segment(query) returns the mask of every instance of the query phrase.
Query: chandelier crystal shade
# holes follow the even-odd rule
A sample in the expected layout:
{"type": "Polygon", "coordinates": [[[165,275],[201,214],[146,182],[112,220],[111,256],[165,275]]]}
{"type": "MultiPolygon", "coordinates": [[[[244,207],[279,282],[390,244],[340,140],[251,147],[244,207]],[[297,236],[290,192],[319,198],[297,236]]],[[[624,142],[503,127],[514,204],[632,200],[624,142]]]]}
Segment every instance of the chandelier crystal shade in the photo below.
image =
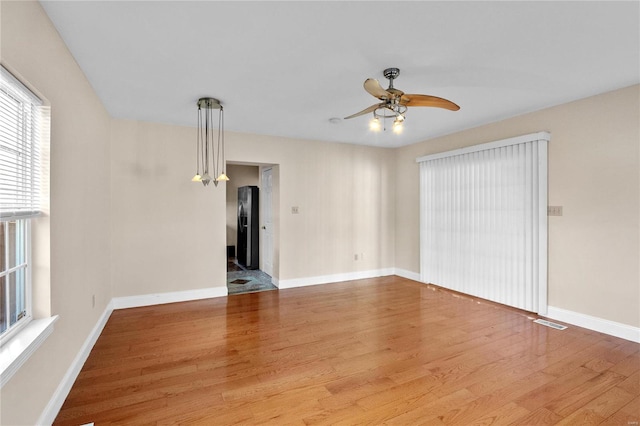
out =
{"type": "Polygon", "coordinates": [[[202,182],[205,187],[212,181],[216,187],[220,181],[230,181],[229,177],[225,174],[224,131],[224,111],[220,101],[214,98],[204,97],[199,99],[197,103],[198,109],[197,124],[198,122],[196,148],[196,174],[191,180],[195,182],[202,182]],[[214,118],[216,110],[218,121],[216,128],[214,118]]]}

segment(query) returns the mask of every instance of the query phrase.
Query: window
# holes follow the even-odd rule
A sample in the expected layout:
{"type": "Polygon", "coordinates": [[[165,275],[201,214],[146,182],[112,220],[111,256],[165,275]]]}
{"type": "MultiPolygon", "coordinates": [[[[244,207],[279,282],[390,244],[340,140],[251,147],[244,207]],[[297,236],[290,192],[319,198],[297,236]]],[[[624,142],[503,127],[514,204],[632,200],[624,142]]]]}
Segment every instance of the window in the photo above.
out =
{"type": "Polygon", "coordinates": [[[22,320],[28,317],[27,300],[28,282],[27,277],[29,264],[26,251],[28,238],[27,234],[28,220],[5,221],[0,223],[0,250],[2,254],[0,261],[0,286],[3,290],[0,294],[0,335],[10,330],[22,320]]]}
{"type": "Polygon", "coordinates": [[[31,317],[30,277],[31,273],[30,254],[30,219],[40,213],[41,172],[40,151],[41,117],[41,101],[2,66],[0,84],[0,345],[30,321],[31,317]]]}
{"type": "Polygon", "coordinates": [[[551,136],[545,132],[536,133],[419,158],[421,178],[421,281],[426,282],[544,315],[547,307],[547,144],[551,136]]]}

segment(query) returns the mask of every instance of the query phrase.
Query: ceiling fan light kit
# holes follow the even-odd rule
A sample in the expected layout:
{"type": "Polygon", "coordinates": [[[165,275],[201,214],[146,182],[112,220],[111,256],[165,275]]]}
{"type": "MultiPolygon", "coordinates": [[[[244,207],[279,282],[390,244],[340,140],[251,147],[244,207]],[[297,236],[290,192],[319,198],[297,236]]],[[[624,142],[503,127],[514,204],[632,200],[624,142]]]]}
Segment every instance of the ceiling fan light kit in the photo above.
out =
{"type": "Polygon", "coordinates": [[[379,118],[375,115],[375,111],[374,113],[374,116],[371,121],[370,120],[369,126],[372,131],[380,131],[381,129],[381,124],[379,118]]]}
{"type": "Polygon", "coordinates": [[[394,120],[392,128],[393,128],[393,132],[397,134],[401,134],[403,129],[403,120],[399,120],[397,117],[396,120],[394,120]]]}
{"type": "Polygon", "coordinates": [[[380,124],[380,117],[384,120],[394,118],[393,127],[394,133],[398,134],[402,132],[404,120],[406,119],[405,114],[408,108],[413,106],[432,107],[447,109],[455,112],[461,108],[454,103],[448,100],[434,96],[417,94],[406,94],[402,91],[394,87],[393,82],[400,74],[400,68],[388,68],[383,71],[383,76],[389,80],[389,87],[385,90],[378,81],[372,78],[368,78],[363,85],[366,91],[382,101],[359,112],[346,117],[344,119],[350,119],[373,112],[373,117],[370,123],[370,129],[374,131],[379,131],[387,127],[380,124]]]}
{"type": "Polygon", "coordinates": [[[204,97],[199,99],[197,103],[198,109],[197,123],[196,156],[196,173],[191,180],[194,182],[201,182],[205,187],[212,181],[216,187],[218,182],[231,180],[225,173],[224,134],[224,110],[219,100],[209,97],[204,97]],[[218,125],[215,129],[214,114],[214,110],[218,110],[218,125]],[[211,171],[216,178],[212,178],[208,171],[211,171]]]}

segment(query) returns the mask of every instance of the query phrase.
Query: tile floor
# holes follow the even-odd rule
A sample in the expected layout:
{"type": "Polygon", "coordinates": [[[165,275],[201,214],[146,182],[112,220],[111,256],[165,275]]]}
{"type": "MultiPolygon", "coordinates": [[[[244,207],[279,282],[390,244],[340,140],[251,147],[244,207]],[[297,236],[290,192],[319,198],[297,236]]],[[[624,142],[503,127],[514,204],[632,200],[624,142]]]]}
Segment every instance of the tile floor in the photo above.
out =
{"type": "Polygon", "coordinates": [[[227,278],[228,295],[271,290],[275,290],[278,288],[272,284],[271,279],[272,277],[260,270],[248,270],[238,263],[235,258],[228,259],[227,278]]]}

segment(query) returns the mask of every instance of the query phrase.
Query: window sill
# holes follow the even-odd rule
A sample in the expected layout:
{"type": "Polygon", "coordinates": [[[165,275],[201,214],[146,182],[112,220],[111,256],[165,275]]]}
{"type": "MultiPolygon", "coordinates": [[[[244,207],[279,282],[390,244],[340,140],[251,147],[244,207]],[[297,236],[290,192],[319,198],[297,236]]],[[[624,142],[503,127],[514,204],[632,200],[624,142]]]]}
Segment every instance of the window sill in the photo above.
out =
{"type": "Polygon", "coordinates": [[[46,339],[53,331],[53,325],[59,318],[57,315],[52,317],[30,321],[25,327],[0,348],[0,389],[5,385],[18,370],[46,339]]]}

